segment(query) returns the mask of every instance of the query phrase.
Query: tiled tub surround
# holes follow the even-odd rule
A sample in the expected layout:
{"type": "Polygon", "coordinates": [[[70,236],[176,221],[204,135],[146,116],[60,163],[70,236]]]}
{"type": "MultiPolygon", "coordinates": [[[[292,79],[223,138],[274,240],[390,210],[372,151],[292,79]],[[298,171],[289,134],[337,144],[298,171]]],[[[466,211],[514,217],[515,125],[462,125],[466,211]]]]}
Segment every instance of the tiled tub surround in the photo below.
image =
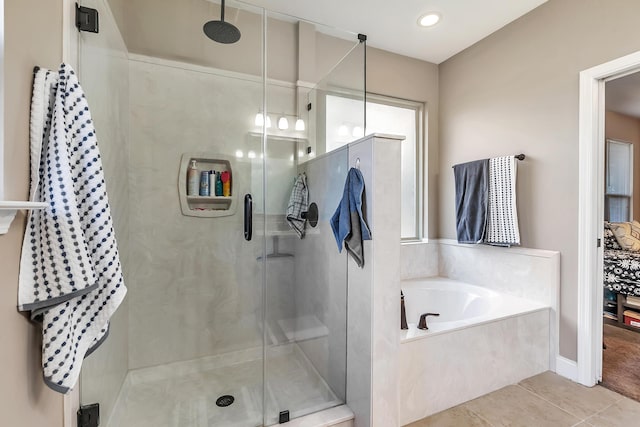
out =
{"type": "Polygon", "coordinates": [[[535,301],[550,308],[550,340],[549,365],[551,370],[555,372],[558,347],[558,317],[560,278],[560,252],[554,251],[516,247],[506,248],[483,245],[458,244],[455,240],[443,239],[432,239],[427,242],[423,242],[401,245],[402,256],[401,275],[403,280],[423,277],[438,276],[457,280],[510,295],[535,301]]]}
{"type": "MultiPolygon", "coordinates": [[[[404,425],[545,371],[549,369],[550,308],[536,302],[489,292],[488,301],[490,308],[487,312],[474,317],[473,323],[465,321],[446,321],[439,325],[432,317],[430,329],[426,331],[417,330],[412,318],[409,331],[403,331],[399,355],[399,376],[398,395],[400,411],[400,425],[404,425]],[[506,306],[500,307],[499,300],[506,306]]],[[[409,297],[428,281],[403,281],[402,286],[406,286],[409,297]]],[[[452,280],[431,279],[437,283],[455,288],[458,284],[452,280]]],[[[412,307],[412,302],[407,300],[408,308],[412,314],[423,309],[412,307]]],[[[438,312],[439,308],[426,306],[424,310],[438,312]]],[[[474,292],[473,287],[463,284],[465,291],[474,292]]],[[[476,295],[486,294],[486,290],[476,289],[476,295]]],[[[440,311],[445,317],[446,303],[440,311]]]]}

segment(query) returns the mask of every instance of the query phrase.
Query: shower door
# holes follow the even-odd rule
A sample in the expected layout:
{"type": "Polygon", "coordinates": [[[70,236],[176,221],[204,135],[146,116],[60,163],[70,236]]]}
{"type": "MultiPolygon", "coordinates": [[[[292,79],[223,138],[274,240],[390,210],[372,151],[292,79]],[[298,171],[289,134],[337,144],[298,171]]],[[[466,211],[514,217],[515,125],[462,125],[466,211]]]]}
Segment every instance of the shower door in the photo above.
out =
{"type": "Polygon", "coordinates": [[[111,321],[110,335],[103,345],[84,361],[81,383],[81,404],[101,403],[101,426],[121,427],[228,426],[247,427],[263,425],[264,233],[259,230],[263,220],[263,128],[255,125],[255,115],[264,105],[262,9],[227,1],[226,19],[241,29],[242,37],[237,44],[219,44],[206,37],[202,30],[204,22],[220,18],[220,4],[203,0],[185,2],[148,0],[129,2],[82,0],[80,5],[99,9],[100,33],[80,33],[79,74],[95,121],[128,293],[126,300],[111,321]],[[197,187],[198,194],[189,194],[187,178],[193,159],[199,179],[206,174],[211,184],[197,187]],[[216,196],[216,182],[229,176],[229,193],[216,196]],[[253,234],[248,231],[249,212],[253,212],[253,234]]]}
{"type": "Polygon", "coordinates": [[[350,119],[350,125],[364,127],[364,45],[359,42],[356,35],[268,12],[266,30],[268,64],[274,64],[269,58],[278,58],[277,63],[269,67],[267,73],[266,111],[270,115],[272,127],[266,130],[266,201],[264,209],[266,243],[265,348],[265,425],[272,425],[343,404],[346,400],[347,348],[347,263],[346,252],[339,253],[328,221],[339,203],[348,167],[348,157],[345,149],[325,154],[326,134],[323,128],[328,112],[325,101],[327,93],[341,93],[360,106],[360,113],[350,119]],[[318,205],[318,223],[313,228],[307,220],[305,235],[301,237],[288,225],[285,216],[296,178],[300,174],[305,174],[310,203],[318,205]],[[291,21],[297,24],[298,43],[282,43],[283,32],[291,21]],[[294,58],[291,64],[297,72],[293,74],[280,58],[294,58]]]}
{"type": "Polygon", "coordinates": [[[226,2],[225,19],[239,29],[242,37],[236,43],[222,44],[209,39],[203,32],[204,23],[220,18],[220,2],[203,0],[82,0],[79,5],[99,10],[100,33],[79,33],[79,74],[96,126],[128,295],[112,320],[108,340],[84,361],[81,379],[81,404],[99,403],[103,427],[246,427],[270,425],[346,402],[347,257],[338,251],[328,221],[340,199],[348,167],[345,148],[328,153],[328,115],[341,115],[328,107],[327,94],[337,94],[362,105],[362,114],[348,117],[352,140],[361,135],[355,129],[364,129],[364,44],[352,35],[234,1],[226,2]],[[301,240],[288,226],[285,215],[295,177],[303,173],[308,177],[309,201],[318,204],[319,222],[301,240]],[[204,181],[192,195],[188,183],[191,165],[204,181]],[[227,182],[228,193],[216,194],[218,177],[227,182]]]}

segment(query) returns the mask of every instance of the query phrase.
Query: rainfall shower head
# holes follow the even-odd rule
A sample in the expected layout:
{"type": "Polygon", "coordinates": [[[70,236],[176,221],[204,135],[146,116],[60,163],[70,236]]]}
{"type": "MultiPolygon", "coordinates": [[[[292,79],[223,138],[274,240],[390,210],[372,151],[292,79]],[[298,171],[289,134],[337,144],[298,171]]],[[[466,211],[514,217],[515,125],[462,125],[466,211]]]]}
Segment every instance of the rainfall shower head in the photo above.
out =
{"type": "Polygon", "coordinates": [[[219,43],[230,44],[237,42],[241,36],[239,29],[230,23],[224,21],[225,5],[225,0],[222,0],[221,5],[221,20],[213,20],[208,22],[203,26],[203,30],[206,36],[219,43]]]}

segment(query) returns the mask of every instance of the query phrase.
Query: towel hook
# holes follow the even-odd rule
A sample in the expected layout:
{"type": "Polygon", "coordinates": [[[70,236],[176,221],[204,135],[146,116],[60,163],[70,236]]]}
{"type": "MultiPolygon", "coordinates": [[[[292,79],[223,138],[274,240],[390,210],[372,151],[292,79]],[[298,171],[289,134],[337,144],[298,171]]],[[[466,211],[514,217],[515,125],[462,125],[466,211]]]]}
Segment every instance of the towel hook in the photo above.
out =
{"type": "Polygon", "coordinates": [[[355,164],[355,168],[359,170],[360,170],[360,158],[358,158],[360,157],[356,158],[355,164]]]}

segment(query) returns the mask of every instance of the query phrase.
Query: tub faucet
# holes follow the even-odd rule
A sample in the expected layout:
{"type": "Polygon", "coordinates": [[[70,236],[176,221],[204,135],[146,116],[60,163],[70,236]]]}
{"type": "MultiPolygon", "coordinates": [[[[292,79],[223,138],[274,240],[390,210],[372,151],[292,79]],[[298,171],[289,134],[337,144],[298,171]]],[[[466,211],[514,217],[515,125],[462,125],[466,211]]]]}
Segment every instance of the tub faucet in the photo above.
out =
{"type": "Polygon", "coordinates": [[[419,322],[417,328],[420,329],[424,330],[428,330],[428,327],[426,321],[426,317],[429,316],[438,316],[441,314],[437,313],[425,313],[420,316],[419,322]]]}
{"type": "Polygon", "coordinates": [[[406,318],[406,313],[404,300],[404,296],[402,290],[401,291],[401,329],[404,330],[408,329],[408,326],[406,318]]]}

